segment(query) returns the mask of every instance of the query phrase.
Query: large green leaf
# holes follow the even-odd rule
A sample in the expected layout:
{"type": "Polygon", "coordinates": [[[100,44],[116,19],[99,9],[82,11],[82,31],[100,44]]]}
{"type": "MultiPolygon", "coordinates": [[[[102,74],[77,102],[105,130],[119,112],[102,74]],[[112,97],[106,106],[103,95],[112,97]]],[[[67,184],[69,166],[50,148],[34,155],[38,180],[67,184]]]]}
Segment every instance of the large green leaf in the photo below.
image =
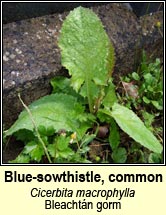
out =
{"type": "Polygon", "coordinates": [[[137,116],[134,112],[123,106],[116,103],[115,103],[112,108],[111,116],[113,117],[122,130],[123,130],[129,135],[136,141],[146,147],[150,150],[157,153],[161,153],[162,151],[162,146],[155,136],[146,128],[144,124],[137,116]]]}
{"type": "MultiPolygon", "coordinates": [[[[74,131],[78,132],[78,137],[82,135],[83,135],[86,130],[90,125],[90,121],[88,119],[91,115],[84,114],[84,108],[78,103],[76,98],[72,96],[64,94],[53,94],[44,97],[34,102],[29,106],[29,110],[31,111],[32,115],[37,127],[44,125],[46,129],[50,128],[51,126],[57,131],[61,129],[64,129],[68,131],[74,131]]],[[[20,115],[18,119],[13,125],[10,129],[5,132],[6,135],[11,135],[16,132],[22,129],[25,129],[33,131],[34,127],[31,119],[27,111],[25,109],[20,115]]]]}
{"type": "Polygon", "coordinates": [[[79,7],[70,12],[63,24],[58,44],[61,50],[62,60],[62,65],[68,69],[70,74],[72,75],[71,80],[71,84],[74,89],[78,92],[79,91],[83,96],[88,98],[89,105],[91,112],[93,107],[95,98],[97,98],[99,91],[97,85],[103,86],[107,84],[108,74],[112,69],[114,62],[114,51],[112,46],[100,20],[95,13],[88,9],[81,7],[79,7]]]}

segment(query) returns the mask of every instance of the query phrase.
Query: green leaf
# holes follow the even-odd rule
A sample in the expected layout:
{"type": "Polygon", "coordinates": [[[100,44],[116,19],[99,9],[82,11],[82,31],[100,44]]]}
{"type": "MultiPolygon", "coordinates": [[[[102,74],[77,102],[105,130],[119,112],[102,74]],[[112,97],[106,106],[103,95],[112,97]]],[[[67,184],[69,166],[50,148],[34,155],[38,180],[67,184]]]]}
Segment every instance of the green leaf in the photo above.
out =
{"type": "Polygon", "coordinates": [[[38,162],[40,162],[42,158],[42,157],[45,153],[44,154],[43,148],[38,145],[39,146],[35,146],[37,147],[33,150],[32,150],[30,154],[31,158],[32,159],[38,162]]]}
{"type": "Polygon", "coordinates": [[[143,101],[147,104],[151,103],[150,102],[150,100],[145,96],[143,96],[143,101]]]}
{"type": "Polygon", "coordinates": [[[63,151],[58,151],[57,156],[58,157],[64,158],[70,161],[70,159],[73,159],[71,158],[74,154],[75,153],[71,150],[73,149],[71,149],[68,147],[69,148],[65,148],[67,149],[63,151]]]}
{"type": "Polygon", "coordinates": [[[39,125],[38,127],[38,131],[40,134],[45,136],[47,132],[47,130],[45,126],[43,125],[39,125]]]}
{"type": "MultiPolygon", "coordinates": [[[[19,130],[18,133],[17,131],[15,136],[18,138],[16,139],[26,143],[34,139],[35,137],[34,133],[31,131],[23,129],[19,130]]],[[[5,134],[6,136],[6,133],[5,134]]]]}
{"type": "Polygon", "coordinates": [[[161,154],[153,153],[150,154],[148,159],[149,163],[161,163],[162,157],[161,159],[161,154]]]}
{"type": "Polygon", "coordinates": [[[114,64],[114,52],[113,48],[105,31],[101,22],[95,13],[87,8],[79,7],[70,12],[66,19],[63,23],[59,40],[58,44],[61,50],[62,60],[62,65],[68,69],[71,76],[71,85],[77,92],[80,91],[81,95],[86,96],[89,104],[90,112],[93,112],[93,108],[95,100],[98,96],[99,91],[95,89],[97,89],[96,85],[103,86],[107,85],[107,81],[109,72],[111,72],[114,64]]]}
{"type": "Polygon", "coordinates": [[[109,124],[110,120],[110,110],[103,109],[99,109],[97,113],[97,117],[100,121],[101,122],[105,122],[103,123],[108,122],[109,124]]]}
{"type": "Polygon", "coordinates": [[[38,162],[41,161],[42,157],[44,154],[44,153],[43,149],[39,143],[32,141],[28,143],[24,148],[23,152],[24,154],[28,154],[31,158],[31,160],[34,160],[38,162]]]}
{"type": "Polygon", "coordinates": [[[51,156],[51,157],[55,158],[56,156],[56,143],[52,144],[49,144],[47,148],[48,151],[51,156]]]}
{"type": "Polygon", "coordinates": [[[92,143],[92,140],[97,136],[94,134],[85,134],[81,141],[80,147],[84,147],[87,146],[91,141],[92,143]]]}
{"type": "Polygon", "coordinates": [[[118,146],[120,142],[120,137],[118,127],[116,123],[113,119],[112,117],[112,120],[110,122],[111,126],[110,127],[109,142],[112,149],[113,150],[115,150],[118,146]]]}
{"type": "Polygon", "coordinates": [[[130,153],[133,153],[139,151],[141,148],[142,147],[141,144],[140,144],[136,142],[132,142],[129,150],[130,150],[130,153]]]}
{"type": "Polygon", "coordinates": [[[61,137],[60,135],[57,139],[57,144],[56,142],[57,145],[56,146],[59,151],[63,151],[67,150],[70,140],[70,137],[66,137],[61,135],[61,137]]]}
{"type": "Polygon", "coordinates": [[[148,73],[144,75],[144,77],[146,84],[152,85],[154,78],[152,75],[153,74],[148,73]]]}
{"type": "Polygon", "coordinates": [[[109,85],[106,89],[106,94],[102,102],[102,104],[103,104],[105,108],[111,108],[113,104],[117,101],[117,99],[115,91],[115,87],[113,83],[112,84],[112,80],[109,84],[109,85]]]}
{"type": "Polygon", "coordinates": [[[38,129],[39,133],[43,136],[53,136],[51,135],[55,134],[55,130],[53,126],[48,126],[47,128],[43,125],[39,125],[38,129]]]}
{"type": "Polygon", "coordinates": [[[52,79],[51,78],[51,83],[53,90],[52,88],[52,93],[62,93],[71,95],[75,97],[79,98],[80,102],[81,101],[84,99],[70,86],[71,82],[71,79],[67,78],[68,77],[57,76],[55,77],[52,79]]]}
{"type": "Polygon", "coordinates": [[[83,148],[78,150],[78,153],[85,155],[85,153],[89,152],[90,148],[88,146],[84,146],[83,148]]]}
{"type": "Polygon", "coordinates": [[[127,153],[125,148],[120,147],[116,149],[115,149],[112,154],[113,155],[111,155],[114,162],[115,163],[125,163],[127,159],[127,153]]]}
{"type": "MultiPolygon", "coordinates": [[[[72,96],[64,94],[53,94],[44,97],[32,103],[29,107],[29,109],[35,122],[37,129],[40,125],[44,125],[44,126],[47,132],[51,127],[56,131],[60,131],[58,130],[64,129],[67,131],[75,131],[75,129],[82,134],[86,132],[86,131],[91,125],[89,118],[94,118],[89,114],[90,115],[85,115],[84,111],[84,107],[83,107],[78,103],[76,98],[72,96]],[[81,114],[82,116],[83,114],[84,122],[80,122],[79,117],[81,118],[81,114]]],[[[7,135],[11,135],[20,130],[23,129],[29,130],[33,132],[34,130],[34,126],[30,117],[27,111],[25,109],[19,116],[18,120],[13,124],[11,128],[4,133],[7,135]]],[[[78,138],[82,138],[80,137],[78,136],[78,138]]]]}
{"type": "Polygon", "coordinates": [[[113,117],[122,130],[123,130],[129,135],[136,141],[145,147],[146,147],[150,150],[157,153],[161,153],[162,151],[162,146],[155,136],[146,128],[144,124],[137,116],[134,112],[123,106],[116,103],[115,103],[112,108],[111,116],[113,117]]]}
{"type": "Polygon", "coordinates": [[[52,136],[55,132],[55,131],[53,126],[48,126],[46,132],[46,134],[44,135],[48,136],[52,136]]]}
{"type": "Polygon", "coordinates": [[[37,143],[33,141],[32,141],[27,144],[26,145],[24,148],[23,152],[24,154],[28,154],[32,152],[31,151],[35,149],[37,147],[37,143]]]}
{"type": "Polygon", "coordinates": [[[163,109],[163,106],[158,103],[160,102],[156,101],[152,100],[154,101],[151,101],[151,102],[154,106],[156,109],[161,110],[163,109]]]}
{"type": "Polygon", "coordinates": [[[146,154],[147,153],[145,153],[141,150],[138,149],[137,151],[136,149],[132,155],[132,163],[147,163],[146,154]]]}
{"type": "Polygon", "coordinates": [[[150,130],[152,130],[153,129],[152,124],[154,121],[155,116],[154,115],[149,113],[145,111],[142,111],[142,115],[144,119],[145,126],[150,130]]]}
{"type": "Polygon", "coordinates": [[[70,79],[62,76],[58,76],[54,77],[51,81],[51,83],[52,89],[53,87],[52,93],[66,93],[70,90],[68,89],[71,89],[70,84],[70,79]]]}
{"type": "Polygon", "coordinates": [[[16,159],[11,161],[8,162],[10,163],[29,163],[30,162],[30,158],[29,155],[21,154],[19,155],[18,155],[16,159]]]}
{"type": "Polygon", "coordinates": [[[133,72],[132,74],[132,78],[137,81],[141,80],[140,79],[139,75],[137,74],[139,73],[133,72]]]}

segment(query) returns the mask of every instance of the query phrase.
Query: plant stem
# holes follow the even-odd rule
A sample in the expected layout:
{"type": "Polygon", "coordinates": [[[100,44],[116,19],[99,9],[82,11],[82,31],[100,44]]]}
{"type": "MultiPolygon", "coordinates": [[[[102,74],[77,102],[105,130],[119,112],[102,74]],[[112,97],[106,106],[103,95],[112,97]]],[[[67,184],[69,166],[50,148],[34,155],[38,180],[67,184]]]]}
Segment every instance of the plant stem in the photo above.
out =
{"type": "Polygon", "coordinates": [[[90,113],[93,113],[93,108],[92,99],[91,101],[92,97],[89,87],[89,81],[87,75],[86,76],[86,83],[85,81],[86,85],[86,88],[88,101],[89,109],[90,113]]]}
{"type": "Polygon", "coordinates": [[[52,163],[51,159],[48,152],[44,142],[41,137],[39,133],[35,122],[33,118],[32,114],[30,110],[26,105],[21,98],[20,93],[18,95],[19,99],[24,107],[27,111],[29,115],[35,130],[37,135],[37,137],[39,141],[42,145],[46,155],[49,162],[50,163],[52,163]]]}

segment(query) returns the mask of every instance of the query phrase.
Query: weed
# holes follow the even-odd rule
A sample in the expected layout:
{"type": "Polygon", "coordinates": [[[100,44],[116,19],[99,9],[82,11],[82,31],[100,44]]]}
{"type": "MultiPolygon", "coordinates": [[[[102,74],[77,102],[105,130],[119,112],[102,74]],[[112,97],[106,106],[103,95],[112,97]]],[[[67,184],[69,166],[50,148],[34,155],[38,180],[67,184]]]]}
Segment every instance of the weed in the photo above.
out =
{"type": "MultiPolygon", "coordinates": [[[[118,95],[119,101],[129,108],[134,107],[137,112],[137,114],[141,117],[144,122],[145,126],[150,130],[157,136],[162,144],[162,130],[161,123],[157,123],[162,121],[163,115],[163,80],[162,67],[159,59],[158,58],[153,62],[149,62],[146,56],[145,50],[144,52],[143,50],[141,63],[136,72],[133,72],[127,76],[121,78],[123,90],[122,96],[118,95]]],[[[151,153],[149,156],[149,162],[152,161],[151,156],[154,157],[151,153]]],[[[161,161],[161,155],[160,158],[161,161]]]]}

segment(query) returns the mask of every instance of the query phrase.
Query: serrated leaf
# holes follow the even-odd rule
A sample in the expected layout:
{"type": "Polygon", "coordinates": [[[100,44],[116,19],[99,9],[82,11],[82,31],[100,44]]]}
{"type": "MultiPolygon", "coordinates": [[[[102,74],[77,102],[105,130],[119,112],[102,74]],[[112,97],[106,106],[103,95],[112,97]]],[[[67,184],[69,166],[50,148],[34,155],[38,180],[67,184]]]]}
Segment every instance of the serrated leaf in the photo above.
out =
{"type": "Polygon", "coordinates": [[[32,160],[34,160],[38,162],[41,161],[42,157],[45,153],[44,154],[43,148],[38,145],[39,146],[35,146],[37,147],[33,149],[30,154],[32,160]]]}
{"type": "Polygon", "coordinates": [[[58,157],[64,158],[69,160],[72,158],[70,157],[74,155],[74,154],[72,150],[72,148],[71,150],[68,146],[68,148],[65,149],[67,150],[62,151],[58,151],[57,156],[58,157]]]}
{"type": "Polygon", "coordinates": [[[82,99],[80,95],[76,93],[76,91],[70,86],[71,82],[71,80],[69,78],[61,76],[58,76],[54,77],[52,80],[51,78],[51,83],[53,90],[52,88],[52,93],[62,93],[71,95],[75,97],[76,95],[80,100],[82,99]]]}
{"type": "MultiPolygon", "coordinates": [[[[55,131],[57,131],[61,129],[64,129],[68,131],[75,131],[75,127],[79,131],[80,128],[80,133],[84,133],[88,129],[91,124],[89,120],[89,116],[88,114],[86,120],[83,121],[85,122],[81,122],[80,123],[78,115],[79,116],[83,115],[85,119],[84,109],[81,105],[81,104],[78,103],[76,98],[72,96],[64,94],[53,94],[44,97],[32,103],[29,107],[36,125],[38,127],[43,124],[46,129],[52,127],[53,127],[55,131]]],[[[27,111],[25,109],[19,116],[18,120],[16,121],[10,129],[5,132],[5,135],[11,135],[20,130],[23,129],[29,130],[33,132],[34,130],[34,126],[30,117],[27,111]]]]}
{"type": "Polygon", "coordinates": [[[53,158],[56,157],[56,143],[52,144],[49,144],[47,147],[47,149],[49,153],[53,158]]]}
{"type": "Polygon", "coordinates": [[[119,147],[120,148],[115,149],[112,154],[113,155],[111,155],[114,162],[115,163],[125,163],[127,158],[127,153],[125,148],[119,147]]]}
{"type": "Polygon", "coordinates": [[[111,81],[106,89],[106,93],[104,94],[106,94],[102,102],[102,104],[103,104],[105,108],[111,108],[113,104],[117,101],[117,99],[115,91],[115,87],[113,83],[111,81]]]}
{"type": "Polygon", "coordinates": [[[38,128],[39,133],[43,136],[52,136],[55,132],[55,130],[53,126],[48,126],[47,128],[43,125],[39,125],[38,128]]]}
{"type": "Polygon", "coordinates": [[[46,136],[52,136],[55,132],[54,127],[53,126],[49,126],[47,127],[46,136]]]}
{"type": "Polygon", "coordinates": [[[150,150],[157,153],[161,153],[162,151],[162,146],[155,136],[154,136],[152,132],[147,129],[144,124],[134,112],[123,106],[116,103],[115,103],[112,108],[111,116],[112,116],[123,131],[124,131],[136,141],[145,147],[146,147],[150,150]]]}
{"type": "Polygon", "coordinates": [[[23,142],[27,143],[33,139],[35,138],[35,136],[33,132],[28,130],[28,131],[24,129],[22,129],[17,132],[16,133],[17,140],[19,140],[23,142]]]}
{"type": "Polygon", "coordinates": [[[23,152],[24,154],[28,154],[37,147],[37,143],[33,141],[29,142],[29,143],[25,145],[23,152]]]}
{"type": "Polygon", "coordinates": [[[32,141],[28,143],[24,148],[23,152],[24,154],[28,154],[31,158],[31,160],[34,160],[39,162],[44,154],[43,148],[38,143],[34,141],[32,141]]]}
{"type": "Polygon", "coordinates": [[[59,136],[57,139],[56,146],[59,151],[63,151],[67,150],[70,140],[70,138],[68,137],[63,136],[59,136]]]}
{"type": "Polygon", "coordinates": [[[67,93],[71,87],[70,86],[70,79],[66,77],[61,76],[58,76],[54,77],[51,81],[51,85],[53,89],[53,91],[52,89],[53,93],[67,93]]]}
{"type": "Polygon", "coordinates": [[[47,132],[47,130],[45,126],[43,125],[39,125],[38,127],[38,131],[40,134],[45,136],[47,132]]]}
{"type": "Polygon", "coordinates": [[[29,163],[30,161],[30,157],[29,156],[24,154],[19,154],[21,155],[18,155],[16,159],[11,161],[8,162],[10,163],[29,163]]]}
{"type": "Polygon", "coordinates": [[[87,97],[90,109],[90,112],[92,112],[94,100],[97,96],[96,85],[102,86],[107,84],[108,74],[112,68],[114,64],[114,52],[113,48],[105,31],[101,22],[95,13],[87,8],[79,7],[70,12],[62,26],[61,32],[58,44],[61,50],[62,60],[62,65],[68,69],[71,76],[71,85],[77,92],[80,91],[82,95],[87,97]]]}

